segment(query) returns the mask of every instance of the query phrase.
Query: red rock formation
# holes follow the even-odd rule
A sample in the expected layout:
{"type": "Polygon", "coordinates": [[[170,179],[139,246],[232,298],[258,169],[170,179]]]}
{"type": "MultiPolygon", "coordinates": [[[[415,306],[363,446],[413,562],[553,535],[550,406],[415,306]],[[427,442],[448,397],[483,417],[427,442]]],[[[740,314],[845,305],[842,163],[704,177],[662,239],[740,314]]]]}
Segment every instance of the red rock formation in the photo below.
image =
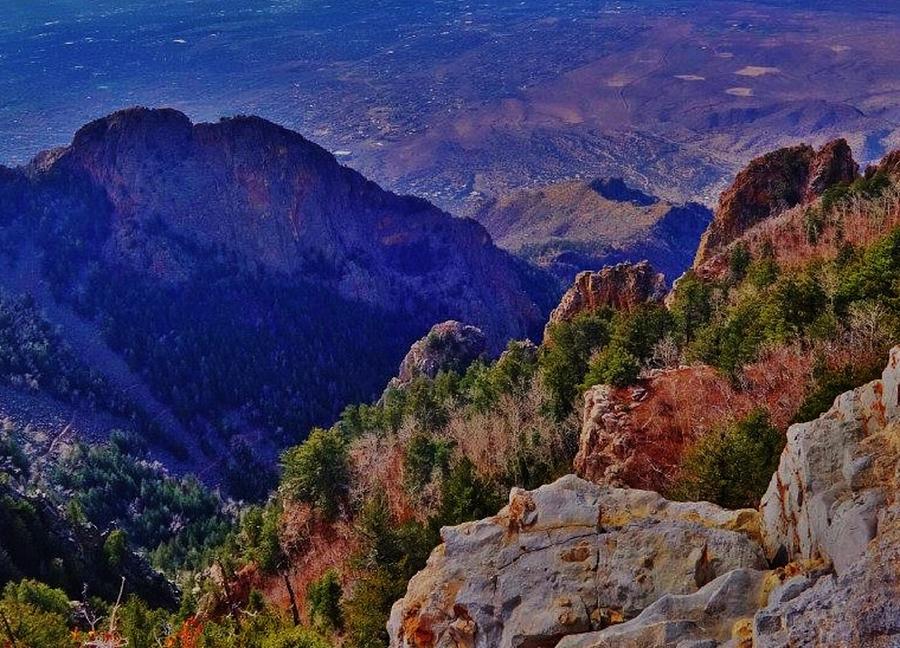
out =
{"type": "Polygon", "coordinates": [[[579,273],[573,285],[564,295],[559,305],[551,314],[548,326],[559,322],[568,321],[580,314],[605,307],[621,310],[629,310],[640,304],[661,301],[665,295],[666,287],[664,275],[656,272],[648,262],[644,261],[635,264],[623,263],[606,267],[597,272],[585,272],[579,273]]]}
{"type": "Polygon", "coordinates": [[[900,182],[900,150],[896,150],[887,154],[878,165],[866,168],[866,176],[869,177],[879,171],[884,173],[895,182],[900,182]]]}
{"type": "Polygon", "coordinates": [[[722,194],[713,221],[702,238],[695,260],[695,267],[699,266],[756,224],[800,204],[811,202],[831,186],[852,181],[858,176],[858,166],[853,160],[847,141],[840,139],[829,143],[817,152],[810,146],[804,145],[780,149],[751,161],[747,168],[739,173],[731,187],[722,194]]]}
{"type": "Polygon", "coordinates": [[[699,365],[654,372],[637,386],[619,389],[601,385],[593,387],[585,395],[581,436],[574,467],[579,476],[597,483],[663,491],[676,474],[684,449],[706,433],[738,418],[761,406],[766,407],[777,427],[786,427],[806,393],[811,359],[796,353],[795,349],[781,349],[746,367],[743,389],[738,388],[712,367],[699,365]]]}

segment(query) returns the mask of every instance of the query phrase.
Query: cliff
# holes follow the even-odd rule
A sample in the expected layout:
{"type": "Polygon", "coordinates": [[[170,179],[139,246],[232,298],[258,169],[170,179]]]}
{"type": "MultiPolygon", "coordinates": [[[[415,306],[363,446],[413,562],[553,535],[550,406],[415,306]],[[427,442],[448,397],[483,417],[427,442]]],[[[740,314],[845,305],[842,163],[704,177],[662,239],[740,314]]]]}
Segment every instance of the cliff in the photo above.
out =
{"type": "Polygon", "coordinates": [[[581,314],[603,308],[626,311],[645,303],[660,303],[666,292],[665,276],[656,272],[648,262],[642,261],[634,264],[624,263],[606,267],[596,272],[581,272],[576,278],[573,285],[564,294],[559,304],[551,313],[548,326],[559,322],[570,321],[581,314]]]}

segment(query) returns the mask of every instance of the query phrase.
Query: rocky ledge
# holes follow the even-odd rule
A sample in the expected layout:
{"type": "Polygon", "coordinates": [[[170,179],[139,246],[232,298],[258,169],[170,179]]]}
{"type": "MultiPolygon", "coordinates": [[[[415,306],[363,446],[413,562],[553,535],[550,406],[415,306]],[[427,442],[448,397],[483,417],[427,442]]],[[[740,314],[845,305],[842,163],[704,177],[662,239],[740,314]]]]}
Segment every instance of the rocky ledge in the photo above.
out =
{"type": "Polygon", "coordinates": [[[492,518],[442,530],[443,544],[433,552],[425,569],[411,580],[405,597],[394,605],[388,627],[392,648],[579,648],[667,646],[801,647],[806,646],[900,647],[900,504],[896,500],[900,477],[900,347],[894,348],[882,378],[837,398],[832,409],[813,422],[790,426],[786,449],[759,510],[728,511],[708,503],[672,503],[653,492],[597,486],[571,475],[531,492],[513,489],[508,505],[492,518]]]}
{"type": "Polygon", "coordinates": [[[666,293],[666,283],[664,275],[656,272],[647,261],[636,263],[622,263],[612,266],[608,266],[596,272],[582,272],[578,274],[573,285],[563,296],[560,303],[551,313],[548,325],[571,320],[583,313],[606,307],[618,310],[629,310],[641,304],[662,301],[666,293]]]}

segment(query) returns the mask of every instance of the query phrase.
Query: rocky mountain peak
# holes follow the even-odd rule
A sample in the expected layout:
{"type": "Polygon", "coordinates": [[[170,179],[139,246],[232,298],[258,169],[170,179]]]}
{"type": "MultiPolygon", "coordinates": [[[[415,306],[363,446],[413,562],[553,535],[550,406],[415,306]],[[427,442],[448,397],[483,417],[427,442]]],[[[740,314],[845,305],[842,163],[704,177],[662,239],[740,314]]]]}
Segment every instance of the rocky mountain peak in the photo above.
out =
{"type": "Polygon", "coordinates": [[[423,199],[393,194],[339,163],[332,154],[297,133],[257,117],[240,116],[209,123],[192,123],[187,116],[173,109],[130,108],[92,122],[77,132],[70,146],[41,154],[25,169],[32,184],[45,189],[41,207],[86,195],[101,197],[84,215],[110,222],[110,238],[103,251],[109,259],[169,281],[180,281],[191,273],[197,249],[217,249],[281,275],[307,278],[331,288],[342,297],[389,311],[404,311],[424,325],[455,317],[482,327],[495,351],[501,349],[508,338],[534,335],[547,305],[538,305],[530,290],[543,294],[550,280],[542,281],[507,254],[494,246],[487,231],[474,220],[455,218],[423,199]]]}
{"type": "Polygon", "coordinates": [[[583,313],[605,307],[621,310],[629,310],[640,304],[661,301],[666,293],[665,276],[656,272],[648,262],[642,261],[637,263],[622,263],[612,266],[608,266],[596,272],[586,271],[578,274],[574,283],[563,296],[561,302],[551,314],[548,326],[559,322],[568,321],[583,313]]]}
{"type": "Polygon", "coordinates": [[[858,176],[859,168],[846,141],[839,139],[827,144],[817,151],[807,144],[783,148],[752,160],[748,166],[738,174],[734,182],[721,196],[712,222],[702,238],[695,260],[696,268],[757,223],[801,204],[809,202],[822,195],[828,188],[837,184],[851,182],[858,176]]]}
{"type": "Polygon", "coordinates": [[[451,320],[434,325],[428,334],[413,344],[401,363],[398,376],[391,382],[391,386],[398,387],[409,383],[418,377],[433,378],[442,371],[451,371],[462,372],[471,363],[486,353],[487,347],[485,335],[479,328],[451,320]]]}

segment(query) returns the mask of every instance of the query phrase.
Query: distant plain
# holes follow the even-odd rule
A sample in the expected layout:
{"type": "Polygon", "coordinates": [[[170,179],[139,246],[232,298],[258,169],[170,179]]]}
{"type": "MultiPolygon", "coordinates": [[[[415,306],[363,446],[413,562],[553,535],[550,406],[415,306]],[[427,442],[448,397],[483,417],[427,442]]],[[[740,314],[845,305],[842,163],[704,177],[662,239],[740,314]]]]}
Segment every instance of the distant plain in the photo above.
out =
{"type": "Polygon", "coordinates": [[[52,0],[39,5],[15,3],[0,26],[0,163],[24,164],[37,150],[66,143],[79,124],[119,108],[134,104],[177,107],[199,120],[240,113],[258,114],[295,129],[337,153],[340,159],[393,190],[420,194],[459,214],[474,214],[484,198],[513,189],[579,177],[622,176],[631,184],[667,199],[712,202],[724,181],[752,155],[803,139],[817,144],[835,136],[847,136],[862,161],[874,160],[900,142],[900,11],[890,3],[811,1],[748,3],[735,0],[699,1],[599,2],[595,0],[488,2],[449,0],[277,0],[111,1],[52,0]]]}

